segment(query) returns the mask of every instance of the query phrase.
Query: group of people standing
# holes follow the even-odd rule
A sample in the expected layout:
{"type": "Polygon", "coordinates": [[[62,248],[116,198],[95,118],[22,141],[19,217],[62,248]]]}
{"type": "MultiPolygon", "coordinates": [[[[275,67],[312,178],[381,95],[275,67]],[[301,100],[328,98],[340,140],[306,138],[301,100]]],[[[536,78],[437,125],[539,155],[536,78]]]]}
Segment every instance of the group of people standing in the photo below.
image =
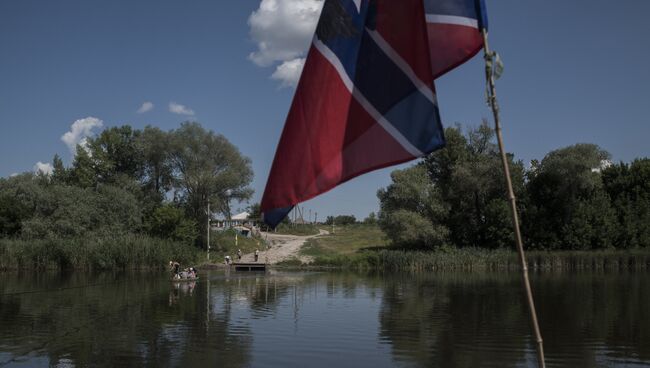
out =
{"type": "MultiPolygon", "coordinates": [[[[258,262],[259,258],[259,249],[256,249],[254,253],[254,262],[258,262]]],[[[237,260],[240,261],[241,261],[243,255],[241,249],[238,249],[236,255],[237,253],[237,260]]],[[[231,264],[232,262],[231,256],[227,255],[225,257],[225,263],[227,264],[231,264]]]]}

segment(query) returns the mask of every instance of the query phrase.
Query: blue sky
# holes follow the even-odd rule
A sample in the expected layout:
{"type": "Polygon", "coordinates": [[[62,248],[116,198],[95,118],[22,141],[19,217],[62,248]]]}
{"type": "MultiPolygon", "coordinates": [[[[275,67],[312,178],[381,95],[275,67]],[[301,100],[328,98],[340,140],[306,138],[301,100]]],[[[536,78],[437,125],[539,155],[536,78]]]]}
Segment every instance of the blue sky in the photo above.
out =
{"type": "MultiPolygon", "coordinates": [[[[64,0],[58,1],[0,0],[0,177],[31,170],[37,162],[49,162],[56,152],[69,164],[72,157],[62,137],[76,120],[93,117],[102,121],[103,127],[130,124],[140,129],[149,123],[166,130],[176,128],[183,120],[194,120],[225,136],[253,160],[255,201],[259,200],[294,90],[291,85],[317,16],[316,0],[171,1],[167,0],[64,0]],[[150,112],[136,113],[145,101],[154,105],[150,112]],[[171,102],[184,106],[174,113],[169,110],[171,102]]],[[[524,161],[542,157],[550,150],[579,142],[597,143],[610,152],[616,162],[649,156],[650,121],[648,109],[650,98],[650,21],[650,1],[642,0],[551,0],[545,1],[487,0],[491,28],[489,40],[505,61],[505,73],[497,85],[507,149],[524,161]]],[[[482,59],[477,57],[438,80],[437,88],[443,123],[475,126],[491,114],[486,106],[482,59]]],[[[369,173],[304,204],[306,209],[319,213],[319,218],[332,214],[353,214],[360,218],[377,209],[376,190],[389,184],[391,168],[369,173]]]]}

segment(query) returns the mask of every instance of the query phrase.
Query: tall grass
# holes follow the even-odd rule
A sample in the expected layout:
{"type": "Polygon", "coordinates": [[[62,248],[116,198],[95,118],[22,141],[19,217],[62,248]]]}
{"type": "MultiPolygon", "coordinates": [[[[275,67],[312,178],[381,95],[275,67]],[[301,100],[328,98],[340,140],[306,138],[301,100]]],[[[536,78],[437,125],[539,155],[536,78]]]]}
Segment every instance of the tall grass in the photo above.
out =
{"type": "MultiPolygon", "coordinates": [[[[415,271],[454,270],[492,270],[515,269],[520,267],[516,252],[502,249],[498,250],[492,250],[477,248],[449,248],[430,252],[397,250],[364,251],[353,254],[316,256],[313,262],[305,266],[328,267],[364,270],[415,271]]],[[[534,251],[526,253],[529,269],[650,269],[650,250],[639,249],[630,251],[593,251],[571,252],[552,252],[534,251]]]]}
{"type": "Polygon", "coordinates": [[[317,225],[311,224],[286,224],[282,223],[278,225],[274,233],[280,234],[293,235],[304,236],[315,235],[319,234],[319,229],[317,225]]]}
{"type": "Polygon", "coordinates": [[[211,254],[215,256],[212,259],[222,263],[224,255],[230,255],[234,260],[237,250],[240,249],[244,255],[245,254],[254,252],[257,249],[261,251],[266,249],[266,241],[258,236],[247,237],[243,236],[233,229],[229,229],[221,231],[211,231],[211,254]],[[235,234],[237,234],[237,239],[235,242],[235,234]]]}
{"type": "Polygon", "coordinates": [[[198,260],[201,253],[194,247],[187,244],[137,235],[123,235],[112,237],[92,237],[69,239],[37,239],[33,240],[13,239],[0,239],[0,270],[27,269],[76,269],[93,270],[116,269],[165,268],[170,260],[177,260],[183,264],[190,264],[198,260]]]}

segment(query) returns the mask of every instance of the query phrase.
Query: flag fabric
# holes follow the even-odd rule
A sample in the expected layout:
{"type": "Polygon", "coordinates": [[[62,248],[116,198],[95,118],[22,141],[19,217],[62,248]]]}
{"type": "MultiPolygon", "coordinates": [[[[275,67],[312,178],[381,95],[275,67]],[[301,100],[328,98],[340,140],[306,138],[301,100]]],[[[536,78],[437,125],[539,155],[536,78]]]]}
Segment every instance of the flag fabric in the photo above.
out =
{"type": "Polygon", "coordinates": [[[274,228],[296,204],[312,198],[364,173],[417,158],[444,146],[445,142],[433,82],[434,78],[466,60],[478,51],[473,37],[457,36],[455,42],[467,42],[463,47],[431,36],[434,27],[443,28],[448,37],[454,37],[451,26],[462,32],[471,27],[459,23],[461,18],[473,16],[477,25],[477,9],[472,13],[466,5],[478,0],[326,0],[278,146],[261,203],[264,221],[274,228]],[[444,47],[439,54],[432,47],[444,47]]]}
{"type": "Polygon", "coordinates": [[[487,17],[483,0],[424,0],[427,28],[432,69],[434,79],[442,75],[473,57],[483,46],[483,40],[480,30],[483,28],[487,29],[487,17]]]}

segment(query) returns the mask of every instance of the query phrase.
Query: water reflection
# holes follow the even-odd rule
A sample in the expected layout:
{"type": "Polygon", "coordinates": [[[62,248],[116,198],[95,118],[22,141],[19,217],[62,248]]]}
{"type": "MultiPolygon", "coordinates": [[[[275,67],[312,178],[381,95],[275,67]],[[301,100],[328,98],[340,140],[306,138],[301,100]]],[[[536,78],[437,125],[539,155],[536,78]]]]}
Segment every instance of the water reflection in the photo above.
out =
{"type": "MultiPolygon", "coordinates": [[[[268,274],[211,272],[202,275],[198,282],[171,282],[163,275],[125,274],[4,274],[0,284],[0,366],[78,366],[97,365],[120,366],[179,366],[183,365],[232,367],[343,366],[501,367],[534,366],[535,352],[517,273],[442,273],[417,275],[330,273],[272,273],[268,274]]],[[[547,273],[531,275],[550,367],[594,367],[650,364],[650,316],[646,311],[650,302],[648,273],[547,273]]]]}

